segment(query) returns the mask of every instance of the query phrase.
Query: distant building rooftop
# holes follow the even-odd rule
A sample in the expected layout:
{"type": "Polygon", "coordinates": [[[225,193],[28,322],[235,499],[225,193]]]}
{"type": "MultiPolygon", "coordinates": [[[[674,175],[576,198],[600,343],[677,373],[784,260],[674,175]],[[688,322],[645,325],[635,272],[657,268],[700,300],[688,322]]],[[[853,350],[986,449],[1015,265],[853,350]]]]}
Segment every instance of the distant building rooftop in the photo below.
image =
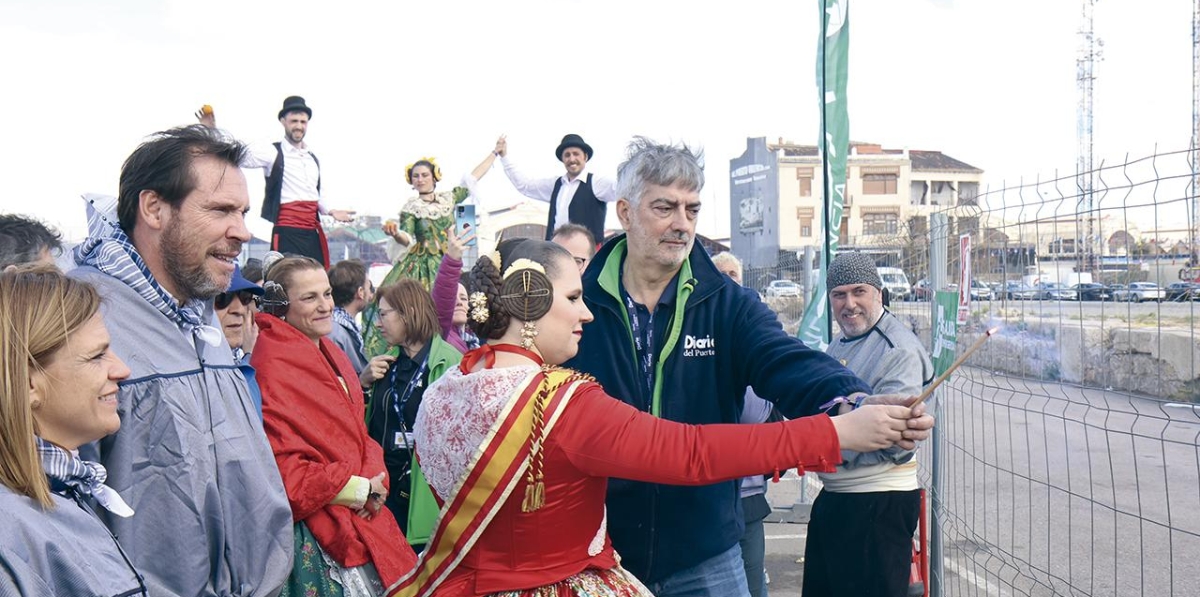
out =
{"type": "MultiPolygon", "coordinates": [[[[982,170],[938,151],[924,150],[907,150],[908,156],[912,163],[912,169],[916,171],[933,171],[983,173],[982,170]]],[[[794,144],[780,139],[778,143],[767,145],[771,151],[783,150],[784,157],[815,157],[819,155],[817,146],[794,144]]],[[[906,150],[901,149],[884,149],[879,144],[850,141],[852,155],[870,155],[874,154],[903,155],[906,150]]]]}

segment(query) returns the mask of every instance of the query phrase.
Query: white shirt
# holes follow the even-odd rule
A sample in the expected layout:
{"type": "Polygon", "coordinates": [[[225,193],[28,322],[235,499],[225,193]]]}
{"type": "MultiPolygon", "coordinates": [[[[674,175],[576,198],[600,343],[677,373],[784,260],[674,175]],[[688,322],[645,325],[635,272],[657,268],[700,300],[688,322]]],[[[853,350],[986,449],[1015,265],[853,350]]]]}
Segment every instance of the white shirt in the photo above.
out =
{"type": "MultiPolygon", "coordinates": [[[[562,185],[555,201],[555,221],[551,228],[555,229],[569,222],[569,205],[582,181],[586,181],[588,175],[586,167],[573,180],[569,180],[566,174],[559,177],[532,179],[526,177],[505,157],[501,158],[506,175],[515,188],[523,195],[532,199],[550,202],[556,180],[562,180],[562,185]]],[[[592,191],[598,200],[608,203],[616,201],[616,181],[608,177],[594,176],[592,180],[592,191]]]]}
{"type": "MultiPolygon", "coordinates": [[[[329,209],[322,200],[317,186],[320,176],[320,168],[305,144],[301,149],[296,147],[286,140],[282,140],[281,147],[284,159],[284,170],[280,200],[280,205],[300,201],[317,201],[320,214],[329,214],[329,209]]],[[[270,176],[277,154],[274,144],[253,143],[249,145],[249,150],[239,166],[246,168],[261,168],[266,178],[270,176]]]]}

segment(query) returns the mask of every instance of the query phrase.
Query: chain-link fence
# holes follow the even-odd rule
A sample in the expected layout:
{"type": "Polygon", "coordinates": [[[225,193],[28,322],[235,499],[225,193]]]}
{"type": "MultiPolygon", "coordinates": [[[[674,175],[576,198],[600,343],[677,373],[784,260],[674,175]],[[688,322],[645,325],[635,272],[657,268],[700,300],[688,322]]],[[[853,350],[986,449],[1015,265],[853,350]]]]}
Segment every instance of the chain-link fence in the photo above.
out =
{"type": "MultiPolygon", "coordinates": [[[[971,234],[970,317],[957,336],[960,353],[988,328],[1001,329],[940,391],[935,404],[939,429],[920,457],[942,557],[931,566],[934,595],[1200,595],[1200,340],[1195,237],[1191,227],[1194,196],[1191,151],[1177,151],[1103,165],[1091,172],[998,186],[945,210],[946,235],[932,234],[924,218],[910,218],[899,234],[887,238],[843,239],[843,244],[874,254],[880,267],[898,267],[910,281],[909,294],[889,307],[928,342],[932,269],[941,267],[946,280],[958,281],[959,234],[971,234]],[[930,242],[947,242],[945,263],[930,263],[930,242]]],[[[750,280],[805,279],[802,259],[758,270],[750,280]]],[[[768,297],[790,331],[798,320],[803,301],[768,297]]]]}

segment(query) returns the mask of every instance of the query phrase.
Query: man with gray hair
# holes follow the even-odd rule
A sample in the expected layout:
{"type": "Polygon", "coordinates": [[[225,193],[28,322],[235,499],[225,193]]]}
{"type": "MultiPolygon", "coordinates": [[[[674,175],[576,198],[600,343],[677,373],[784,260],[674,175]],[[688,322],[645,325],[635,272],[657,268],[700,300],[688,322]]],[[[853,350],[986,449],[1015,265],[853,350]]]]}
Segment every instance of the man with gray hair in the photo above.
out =
{"type": "MultiPolygon", "coordinates": [[[[894,596],[907,594],[913,535],[918,521],[920,499],[914,451],[894,448],[866,454],[844,453],[845,462],[833,473],[820,473],[824,486],[813,505],[806,542],[803,590],[804,595],[894,596]]],[[[873,393],[915,395],[934,377],[932,364],[919,339],[883,305],[883,285],[873,258],[860,252],[840,253],[829,266],[827,276],[831,310],[841,329],[825,352],[836,359],[872,386],[873,393]]]]}
{"type": "MultiPolygon", "coordinates": [[[[585,327],[577,356],[565,365],[593,375],[611,395],[655,416],[689,424],[738,423],[746,387],[775,404],[784,415],[792,418],[820,413],[821,404],[833,398],[869,393],[870,387],[830,358],[784,333],[776,317],[750,289],[740,287],[717,269],[702,248],[694,244],[704,177],[701,155],[684,145],[659,144],[639,136],[629,145],[627,161],[619,168],[616,211],[627,234],[607,243],[584,273],[584,298],[595,319],[585,327]]],[[[614,479],[609,483],[607,528],[624,566],[642,580],[656,596],[747,596],[747,583],[738,543],[744,530],[737,480],[697,487],[668,486],[614,479]]],[[[927,436],[934,420],[919,406],[914,408],[899,445],[909,450],[927,436]]],[[[899,397],[881,397],[872,400],[901,402],[899,397]]]]}
{"type": "Polygon", "coordinates": [[[38,221],[31,218],[15,214],[0,214],[0,272],[24,264],[37,262],[53,264],[56,256],[62,249],[60,234],[38,221]]]}
{"type": "Polygon", "coordinates": [[[246,180],[238,166],[246,148],[218,132],[196,125],[159,132],[140,145],[126,160],[122,168],[115,216],[94,198],[89,199],[89,237],[74,250],[77,267],[70,275],[94,285],[102,297],[106,319],[121,321],[110,328],[112,350],[128,364],[133,373],[120,386],[117,399],[122,429],[100,442],[102,464],[107,468],[109,483],[137,513],[131,518],[108,517],[105,522],[120,537],[131,561],[144,575],[148,594],[165,596],[240,597],[276,595],[292,570],[293,524],[289,501],[245,379],[222,332],[214,308],[214,297],[229,290],[242,245],[251,239],[243,219],[250,203],[246,180]]]}

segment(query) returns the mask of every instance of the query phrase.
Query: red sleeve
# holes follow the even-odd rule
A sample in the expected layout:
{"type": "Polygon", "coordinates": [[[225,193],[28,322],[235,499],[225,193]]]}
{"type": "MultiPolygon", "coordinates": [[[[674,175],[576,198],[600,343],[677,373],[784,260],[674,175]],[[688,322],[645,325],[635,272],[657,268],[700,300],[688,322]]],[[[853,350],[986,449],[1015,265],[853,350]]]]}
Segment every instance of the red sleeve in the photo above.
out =
{"type": "Polygon", "coordinates": [[[590,475],[677,485],[702,485],[770,471],[796,468],[832,472],[841,461],[838,438],[831,420],[825,414],[782,422],[752,425],[734,424],[690,425],[669,421],[638,410],[609,396],[596,384],[587,384],[574,396],[552,434],[571,462],[582,471],[590,475]]]}

